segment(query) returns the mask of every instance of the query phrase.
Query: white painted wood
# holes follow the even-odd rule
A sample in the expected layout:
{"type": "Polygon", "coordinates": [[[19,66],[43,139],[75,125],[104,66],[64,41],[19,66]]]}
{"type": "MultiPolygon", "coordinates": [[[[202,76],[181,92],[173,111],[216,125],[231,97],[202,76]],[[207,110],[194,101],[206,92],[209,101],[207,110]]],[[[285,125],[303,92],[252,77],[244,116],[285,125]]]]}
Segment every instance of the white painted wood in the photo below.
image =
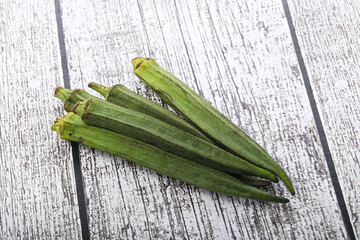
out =
{"type": "Polygon", "coordinates": [[[0,239],[80,239],[81,235],[70,145],[51,131],[52,122],[64,113],[60,102],[53,97],[53,92],[56,85],[62,85],[61,67],[54,6],[52,1],[15,1],[1,1],[0,6],[1,17],[0,28],[0,141],[0,239]]]}
{"type": "Polygon", "coordinates": [[[331,153],[341,185],[350,216],[355,232],[360,236],[360,202],[359,198],[360,194],[360,106],[360,31],[360,2],[355,0],[316,1],[300,0],[296,1],[290,0],[289,6],[309,77],[325,131],[331,153]]]}
{"type": "Polygon", "coordinates": [[[198,1],[179,2],[163,1],[62,1],[64,27],[72,88],[86,88],[87,83],[94,81],[109,85],[120,83],[142,94],[159,101],[132,73],[131,59],[140,56],[150,56],[183,80],[268,150],[292,177],[297,193],[296,197],[291,197],[282,186],[275,185],[275,192],[291,198],[291,204],[280,205],[223,196],[193,187],[92,149],[81,147],[81,160],[88,206],[90,233],[93,238],[123,238],[146,239],[152,238],[223,239],[325,239],[346,238],[345,230],[320,143],[306,92],[303,83],[281,1],[198,1]]]}

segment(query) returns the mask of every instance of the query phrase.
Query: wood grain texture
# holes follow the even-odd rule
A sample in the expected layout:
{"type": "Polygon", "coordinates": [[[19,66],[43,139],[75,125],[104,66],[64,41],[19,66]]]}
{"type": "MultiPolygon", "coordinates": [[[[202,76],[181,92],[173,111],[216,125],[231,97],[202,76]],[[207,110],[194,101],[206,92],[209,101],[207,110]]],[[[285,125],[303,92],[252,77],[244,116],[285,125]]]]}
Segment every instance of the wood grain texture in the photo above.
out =
{"type": "Polygon", "coordinates": [[[289,1],[289,6],[307,70],[326,135],[331,153],[347,205],[354,231],[360,236],[360,159],[360,140],[359,136],[360,130],[360,40],[360,2],[343,0],[331,1],[313,1],[302,0],[298,1],[289,1]]]}
{"type": "Polygon", "coordinates": [[[52,122],[62,114],[61,104],[53,96],[54,86],[62,84],[61,69],[55,17],[55,10],[52,1],[19,1],[1,1],[0,6],[1,17],[0,26],[0,123],[0,231],[0,239],[61,239],[66,238],[77,239],[81,237],[79,218],[71,157],[70,144],[62,140],[51,131],[52,122]]]}
{"type": "MultiPolygon", "coordinates": [[[[223,196],[176,181],[125,161],[85,147],[81,147],[81,160],[88,206],[90,233],[93,238],[174,239],[325,239],[346,238],[346,233],[336,199],[299,68],[281,1],[210,1],[200,0],[180,3],[164,1],[62,1],[63,19],[72,88],[86,88],[87,83],[93,81],[108,85],[120,83],[156,101],[160,100],[132,75],[131,59],[140,56],[154,57],[158,63],[171,71],[228,117],[269,151],[292,177],[297,193],[290,204],[280,205],[223,196]]],[[[283,186],[275,185],[274,190],[280,195],[289,196],[283,186]]]]}

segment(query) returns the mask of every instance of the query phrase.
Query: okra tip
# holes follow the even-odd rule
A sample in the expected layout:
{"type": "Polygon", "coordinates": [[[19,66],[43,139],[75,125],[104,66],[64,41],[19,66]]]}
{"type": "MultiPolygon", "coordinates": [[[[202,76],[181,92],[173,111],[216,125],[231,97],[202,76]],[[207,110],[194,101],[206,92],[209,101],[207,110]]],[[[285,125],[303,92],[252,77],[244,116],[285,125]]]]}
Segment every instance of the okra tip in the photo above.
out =
{"type": "Polygon", "coordinates": [[[88,88],[89,87],[101,94],[101,95],[105,97],[106,100],[108,96],[110,91],[110,88],[94,82],[92,82],[88,84],[88,88]]]}
{"type": "Polygon", "coordinates": [[[289,201],[289,199],[285,198],[281,198],[283,199],[279,202],[282,203],[288,203],[289,201]]]}
{"type": "Polygon", "coordinates": [[[295,195],[295,190],[292,183],[290,179],[284,170],[280,169],[282,170],[278,172],[277,175],[284,184],[285,186],[289,191],[292,195],[295,195]]]}

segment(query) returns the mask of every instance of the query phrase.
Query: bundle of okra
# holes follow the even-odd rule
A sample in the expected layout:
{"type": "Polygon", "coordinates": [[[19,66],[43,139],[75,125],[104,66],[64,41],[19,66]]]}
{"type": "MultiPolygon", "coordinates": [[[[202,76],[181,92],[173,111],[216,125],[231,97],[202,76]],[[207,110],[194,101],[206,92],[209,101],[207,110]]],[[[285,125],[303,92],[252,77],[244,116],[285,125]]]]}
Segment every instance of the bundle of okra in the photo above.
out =
{"type": "Polygon", "coordinates": [[[135,75],[156,93],[182,117],[159,105],[131,91],[122,85],[107,87],[92,82],[88,86],[104,96],[106,100],[98,98],[80,89],[72,90],[56,87],[55,96],[63,101],[65,110],[69,113],[55,121],[52,129],[58,133],[61,138],[81,143],[87,146],[116,155],[165,175],[175,178],[202,188],[223,194],[245,198],[285,203],[289,200],[258,189],[259,186],[266,186],[273,182],[278,182],[278,178],[282,181],[290,192],[294,195],[294,189],[289,178],[282,168],[271,158],[267,152],[229,120],[177,78],[159,66],[154,60],[147,58],[136,58],[132,61],[135,75]]]}

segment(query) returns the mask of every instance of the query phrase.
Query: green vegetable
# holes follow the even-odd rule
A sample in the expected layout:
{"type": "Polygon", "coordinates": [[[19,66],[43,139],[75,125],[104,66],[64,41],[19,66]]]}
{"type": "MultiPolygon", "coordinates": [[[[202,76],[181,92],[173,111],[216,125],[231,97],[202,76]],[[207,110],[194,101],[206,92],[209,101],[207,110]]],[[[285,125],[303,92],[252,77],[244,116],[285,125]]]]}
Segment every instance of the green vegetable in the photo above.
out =
{"type": "Polygon", "coordinates": [[[126,136],[146,142],[172,153],[197,162],[229,173],[256,176],[268,179],[273,181],[277,180],[276,176],[270,172],[254,165],[218,147],[192,135],[152,117],[124,108],[100,99],[92,99],[85,101],[79,101],[72,111],[82,117],[85,123],[89,125],[108,129],[126,136]]]}
{"type": "MultiPolygon", "coordinates": [[[[90,94],[83,90],[78,89],[74,90],[69,90],[64,88],[58,87],[57,87],[55,92],[55,96],[63,101],[65,106],[65,109],[69,112],[73,111],[73,107],[75,106],[77,102],[83,100],[87,100],[91,98],[95,98],[94,96],[90,94]]],[[[246,183],[253,186],[262,186],[269,185],[269,182],[263,180],[252,178],[252,180],[250,176],[241,175],[239,173],[236,177],[246,183]]],[[[134,110],[136,110],[135,106],[137,105],[135,104],[130,104],[134,110]]],[[[277,179],[274,178],[273,181],[277,182],[277,179]]],[[[126,102],[126,98],[122,99],[126,102]]],[[[169,112],[173,114],[170,110],[169,112]]],[[[106,87],[102,88],[105,89],[106,87]]],[[[177,115],[174,116],[178,117],[177,115]]],[[[116,98],[119,99],[121,98],[116,98]]],[[[128,104],[123,104],[126,105],[128,104]]]]}
{"type": "Polygon", "coordinates": [[[63,117],[57,119],[51,129],[57,132],[61,138],[81,143],[87,146],[98,149],[123,158],[158,172],[194,185],[206,189],[228,195],[261,200],[284,203],[290,200],[279,197],[250,186],[225,173],[197,163],[167,152],[161,149],[138,140],[133,139],[105,129],[89,126],[84,123],[81,118],[73,113],[69,113],[63,117]]]}
{"type": "Polygon", "coordinates": [[[154,60],[147,58],[135,58],[132,62],[134,69],[134,74],[152,89],[167,103],[176,111],[187,119],[200,130],[219,144],[228,151],[242,157],[252,163],[256,165],[272,172],[280,178],[291,193],[296,194],[291,181],[285,172],[272,158],[264,149],[212,106],[177,78],[159,66],[154,60]]]}
{"type": "Polygon", "coordinates": [[[169,110],[155,103],[150,100],[135,93],[131,91],[124,86],[120,84],[116,85],[112,87],[106,87],[96,83],[90,83],[88,86],[98,92],[105,97],[106,100],[110,102],[120,106],[126,108],[145,114],[160,120],[173,126],[183,130],[191,134],[209,142],[213,142],[194,127],[188,122],[175,114],[169,110]]]}

